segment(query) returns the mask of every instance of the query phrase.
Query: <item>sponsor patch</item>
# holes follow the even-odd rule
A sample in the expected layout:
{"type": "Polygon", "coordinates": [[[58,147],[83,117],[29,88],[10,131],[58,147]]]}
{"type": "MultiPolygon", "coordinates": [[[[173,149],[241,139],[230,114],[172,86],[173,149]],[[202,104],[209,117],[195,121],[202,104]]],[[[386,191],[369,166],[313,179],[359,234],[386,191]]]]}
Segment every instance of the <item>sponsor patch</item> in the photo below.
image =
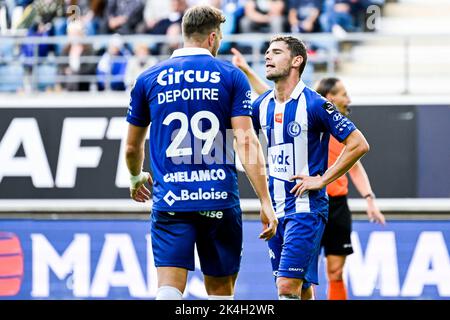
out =
{"type": "Polygon", "coordinates": [[[276,114],[275,115],[275,121],[278,123],[282,123],[283,121],[283,113],[278,113],[276,114]]]}
{"type": "Polygon", "coordinates": [[[288,181],[293,176],[294,172],[293,144],[291,143],[273,146],[268,149],[268,154],[269,174],[273,177],[281,180],[288,181]]]}

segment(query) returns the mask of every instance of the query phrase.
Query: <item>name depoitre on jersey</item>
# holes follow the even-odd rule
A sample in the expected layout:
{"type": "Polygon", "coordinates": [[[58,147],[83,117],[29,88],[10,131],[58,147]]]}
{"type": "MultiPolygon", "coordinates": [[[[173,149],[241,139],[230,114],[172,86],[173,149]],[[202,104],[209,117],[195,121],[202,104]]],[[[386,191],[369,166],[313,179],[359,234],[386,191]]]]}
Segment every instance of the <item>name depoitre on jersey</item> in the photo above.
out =
{"type": "MultiPolygon", "coordinates": [[[[165,86],[176,85],[183,82],[199,85],[203,83],[220,83],[220,72],[211,72],[208,70],[181,70],[175,71],[173,67],[159,72],[157,79],[158,85],[165,86]]],[[[219,95],[218,88],[209,88],[201,86],[199,87],[193,87],[189,88],[168,90],[163,92],[158,93],[158,104],[175,102],[179,99],[186,100],[219,100],[219,95]]]]}

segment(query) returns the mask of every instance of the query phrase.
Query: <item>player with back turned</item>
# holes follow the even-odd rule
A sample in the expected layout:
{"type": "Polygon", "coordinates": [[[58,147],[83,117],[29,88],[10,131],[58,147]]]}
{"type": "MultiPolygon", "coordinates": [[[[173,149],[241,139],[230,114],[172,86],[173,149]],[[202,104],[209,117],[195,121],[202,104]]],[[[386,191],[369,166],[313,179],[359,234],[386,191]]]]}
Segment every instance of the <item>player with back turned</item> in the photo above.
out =
{"type": "Polygon", "coordinates": [[[220,26],[225,20],[221,11],[209,6],[198,6],[187,10],[182,21],[184,47],[175,51],[169,59],[149,69],[139,76],[131,92],[131,101],[127,117],[129,123],[127,141],[126,161],[131,177],[131,198],[142,203],[151,198],[145,182],[153,185],[153,205],[151,219],[152,248],[158,277],[158,289],[156,299],[181,299],[186,285],[188,270],[194,270],[194,248],[197,248],[206,289],[210,299],[233,299],[235,283],[240,266],[242,246],[242,221],[234,157],[233,144],[227,140],[227,132],[231,131],[237,146],[237,151],[246,172],[261,202],[261,219],[264,229],[259,238],[267,240],[275,234],[278,222],[271,205],[266,176],[264,172],[265,162],[261,147],[253,129],[251,117],[250,88],[245,75],[230,63],[215,59],[222,36],[220,26]],[[154,176],[141,171],[144,157],[144,143],[149,125],[150,163],[154,176]]]}

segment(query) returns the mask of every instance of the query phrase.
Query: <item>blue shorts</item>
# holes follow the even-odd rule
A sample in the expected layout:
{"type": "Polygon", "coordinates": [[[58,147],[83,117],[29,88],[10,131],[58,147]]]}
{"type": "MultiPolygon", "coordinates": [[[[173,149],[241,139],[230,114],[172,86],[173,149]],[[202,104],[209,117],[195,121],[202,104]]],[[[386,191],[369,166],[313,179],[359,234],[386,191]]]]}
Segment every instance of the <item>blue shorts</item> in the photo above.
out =
{"type": "Polygon", "coordinates": [[[234,275],[239,271],[241,259],[243,237],[242,232],[242,213],[239,206],[222,210],[187,212],[169,212],[153,210],[151,220],[151,235],[155,267],[178,267],[193,271],[195,267],[194,249],[196,245],[202,271],[205,275],[218,277],[234,275]]]}
{"type": "Polygon", "coordinates": [[[324,219],[321,215],[313,213],[295,213],[279,218],[279,223],[276,235],[268,241],[269,250],[272,266],[273,273],[275,277],[282,277],[303,279],[303,289],[308,288],[313,283],[318,285],[318,261],[320,253],[320,248],[321,240],[326,223],[324,219]]]}

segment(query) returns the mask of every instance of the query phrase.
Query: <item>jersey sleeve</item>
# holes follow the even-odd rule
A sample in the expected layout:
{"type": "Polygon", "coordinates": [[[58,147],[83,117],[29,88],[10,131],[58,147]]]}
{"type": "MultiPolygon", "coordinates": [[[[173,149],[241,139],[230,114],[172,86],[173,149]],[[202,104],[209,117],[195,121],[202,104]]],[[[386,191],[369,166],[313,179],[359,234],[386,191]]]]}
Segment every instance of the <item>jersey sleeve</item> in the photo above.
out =
{"type": "Polygon", "coordinates": [[[319,123],[319,128],[323,131],[328,132],[340,142],[344,141],[348,136],[351,132],[357,129],[355,125],[348,118],[341,114],[331,102],[324,100],[319,100],[314,109],[315,111],[315,118],[319,123]]]}
{"type": "Polygon", "coordinates": [[[258,131],[261,130],[260,117],[260,110],[259,106],[260,104],[255,101],[252,105],[252,120],[253,126],[256,132],[260,132],[258,131]]]}
{"type": "Polygon", "coordinates": [[[251,93],[249,82],[243,72],[237,69],[233,73],[233,85],[234,87],[232,91],[233,92],[232,101],[232,110],[231,115],[232,117],[241,116],[252,116],[251,93]]]}
{"type": "Polygon", "coordinates": [[[257,132],[262,129],[261,125],[260,114],[260,107],[261,103],[267,96],[269,94],[272,92],[272,89],[269,89],[258,97],[252,104],[252,110],[253,114],[252,117],[253,125],[255,129],[257,132]]]}
{"type": "Polygon", "coordinates": [[[144,127],[148,126],[150,123],[150,113],[148,101],[147,102],[143,78],[139,77],[136,81],[131,91],[131,97],[126,119],[129,123],[137,126],[144,127]]]}

